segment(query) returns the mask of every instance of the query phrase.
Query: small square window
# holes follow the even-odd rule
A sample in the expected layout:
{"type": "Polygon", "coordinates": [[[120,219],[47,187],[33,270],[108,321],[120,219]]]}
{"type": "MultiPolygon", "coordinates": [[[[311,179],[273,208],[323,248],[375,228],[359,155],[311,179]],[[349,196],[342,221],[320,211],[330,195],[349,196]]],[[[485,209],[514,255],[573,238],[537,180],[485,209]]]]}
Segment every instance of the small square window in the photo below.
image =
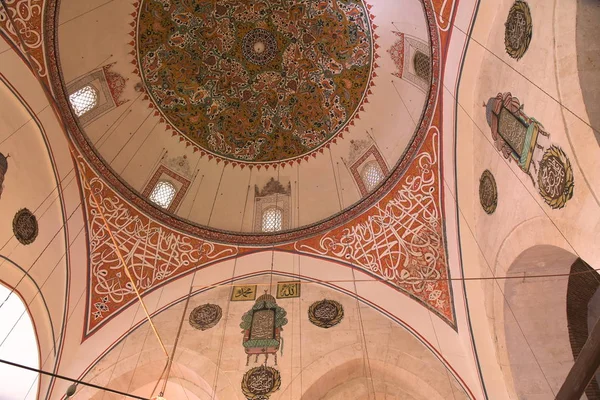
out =
{"type": "Polygon", "coordinates": [[[166,181],[159,181],[154,188],[151,193],[149,197],[150,201],[154,203],[164,209],[168,209],[175,197],[176,192],[176,188],[170,182],[166,181]]]}
{"type": "Polygon", "coordinates": [[[78,90],[70,95],[69,98],[72,107],[76,115],[79,117],[83,115],[91,110],[97,106],[98,102],[98,94],[96,89],[90,85],[88,85],[78,90]]]}

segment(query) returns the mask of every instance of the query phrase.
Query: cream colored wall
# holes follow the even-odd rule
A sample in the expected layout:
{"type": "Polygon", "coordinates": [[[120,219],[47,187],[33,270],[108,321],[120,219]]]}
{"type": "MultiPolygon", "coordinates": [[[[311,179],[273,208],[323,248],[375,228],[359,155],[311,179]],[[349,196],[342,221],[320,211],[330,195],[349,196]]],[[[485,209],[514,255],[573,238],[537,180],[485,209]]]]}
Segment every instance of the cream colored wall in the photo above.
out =
{"type": "Polygon", "coordinates": [[[253,231],[254,185],[279,177],[292,182],[291,228],[301,227],[329,217],[358,202],[362,198],[355,181],[344,162],[350,156],[350,140],[375,140],[390,170],[396,164],[406,148],[420,119],[425,101],[425,94],[411,84],[390,75],[397,70],[387,51],[398,38],[391,32],[398,30],[428,41],[428,35],[422,6],[419,0],[406,0],[398,3],[381,0],[368,1],[375,16],[379,44],[375,84],[364,110],[344,138],[308,161],[283,168],[253,169],[228,166],[195,153],[161,124],[148,103],[133,87],[141,80],[133,71],[130,40],[133,5],[127,2],[104,3],[98,0],[62,0],[58,33],[60,61],[64,79],[68,83],[103,65],[117,61],[113,69],[129,79],[123,97],[129,102],[105,114],[85,127],[86,134],[110,166],[138,192],[142,192],[159,160],[166,150],[169,157],[187,156],[193,169],[198,173],[176,213],[182,217],[203,225],[226,230],[248,232],[253,231]]]}
{"type": "MultiPolygon", "coordinates": [[[[355,399],[369,398],[386,399],[464,399],[468,398],[451,374],[432,352],[408,331],[369,307],[361,304],[351,297],[317,284],[303,282],[300,299],[278,299],[277,303],[287,311],[288,324],[283,328],[284,347],[277,366],[282,378],[281,388],[270,399],[339,399],[343,397],[355,399]],[[344,318],[340,324],[329,329],[318,328],[308,321],[307,310],[312,303],[323,298],[339,301],[344,307],[344,318]]],[[[252,307],[253,302],[230,302],[231,287],[224,286],[193,296],[186,313],[173,368],[173,376],[168,380],[177,386],[171,390],[170,382],[164,395],[168,398],[179,398],[172,393],[178,385],[197,398],[244,399],[239,386],[245,371],[264,362],[263,355],[255,365],[253,356],[247,368],[239,325],[242,315],[252,307]],[[196,330],[186,321],[192,308],[208,302],[219,305],[223,311],[223,318],[215,327],[205,331],[196,330]]],[[[100,360],[83,380],[148,397],[164,366],[164,358],[148,324],[144,323],[100,360]]],[[[168,349],[172,349],[185,304],[181,302],[153,317],[153,321],[168,349]]],[[[274,294],[277,280],[287,280],[277,276],[272,277],[264,275],[236,283],[259,284],[259,292],[269,288],[274,294]]],[[[118,398],[108,394],[103,396],[94,390],[82,389],[74,398],[118,398]]],[[[272,355],[268,365],[273,366],[272,355]]]]}
{"type": "MultiPolygon", "coordinates": [[[[10,156],[0,206],[0,280],[20,294],[28,307],[34,323],[39,344],[41,369],[54,372],[65,342],[64,326],[73,306],[83,294],[85,269],[85,238],[79,200],[79,193],[66,140],[38,83],[22,61],[6,42],[0,39],[0,138],[0,152],[10,156]],[[13,236],[12,223],[14,214],[22,208],[27,208],[36,215],[39,227],[39,233],[34,243],[24,246],[13,236]],[[77,289],[77,295],[68,303],[67,296],[71,277],[78,277],[80,285],[71,285],[70,290],[77,289]],[[74,272],[74,266],[79,266],[79,271],[74,272]]],[[[40,387],[39,398],[44,398],[48,392],[49,378],[42,377],[40,387]]]]}
{"type": "MultiPolygon", "coordinates": [[[[531,275],[560,270],[567,274],[570,263],[557,257],[544,263],[542,257],[552,253],[547,249],[536,255],[540,262],[510,269],[521,253],[535,246],[551,245],[570,253],[569,260],[579,256],[595,268],[600,264],[600,247],[596,244],[600,233],[600,208],[598,200],[598,147],[583,106],[577,73],[575,47],[570,40],[575,34],[574,2],[562,1],[553,2],[529,1],[533,22],[533,37],[529,49],[518,62],[510,58],[504,50],[504,23],[513,1],[481,2],[462,73],[457,112],[457,178],[462,260],[465,275],[471,277],[499,277],[514,273],[531,275]],[[571,161],[575,183],[574,196],[563,209],[554,210],[547,206],[527,175],[513,162],[508,162],[494,147],[482,104],[500,92],[510,92],[520,100],[526,114],[537,119],[550,134],[550,141],[563,149],[571,161]],[[478,189],[480,175],[486,168],[493,172],[498,188],[498,206],[493,215],[487,215],[479,204],[478,189]]],[[[566,359],[571,347],[565,337],[566,284],[563,280],[553,283],[537,279],[522,284],[531,296],[514,296],[515,283],[503,280],[466,283],[471,318],[476,344],[489,398],[547,399],[555,395],[573,362],[566,359]],[[552,318],[546,322],[527,310],[537,310],[552,318]],[[552,334],[547,324],[563,332],[552,336],[543,336],[552,334]],[[485,297],[485,302],[476,301],[485,297]]]]}
{"type": "MultiPolygon", "coordinates": [[[[357,295],[370,305],[375,304],[398,321],[416,338],[427,345],[430,351],[442,356],[446,364],[456,372],[474,394],[474,398],[480,398],[475,366],[470,348],[463,343],[464,321],[460,320],[458,333],[447,324],[411,298],[380,282],[373,281],[368,275],[339,264],[287,253],[262,252],[213,265],[181,278],[144,296],[144,302],[152,315],[187,295],[191,284],[195,290],[221,285],[225,282],[271,271],[276,272],[272,282],[290,280],[300,276],[319,282],[327,282],[348,295],[357,295]]],[[[63,375],[79,377],[109,348],[127,334],[132,328],[145,321],[144,313],[137,303],[122,312],[82,343],[80,347],[63,356],[63,375]]],[[[303,316],[302,324],[303,334],[306,323],[306,303],[310,298],[302,288],[302,310],[297,300],[286,300],[298,305],[291,309],[286,308],[290,320],[299,325],[299,315],[303,316]]],[[[299,329],[290,325],[286,332],[285,345],[284,353],[300,348],[299,329]]],[[[394,354],[394,343],[382,341],[380,337],[375,337],[372,345],[378,354],[394,354]]],[[[207,343],[202,353],[208,357],[218,350],[219,344],[207,343]]],[[[83,320],[73,318],[74,324],[69,329],[80,333],[83,320]]],[[[302,345],[303,357],[305,353],[318,352],[316,343],[309,346],[302,345]]],[[[238,321],[235,326],[235,347],[240,343],[238,321]]],[[[69,384],[57,385],[55,393],[64,393],[69,384]]],[[[169,334],[174,334],[176,327],[171,324],[169,334]]],[[[405,331],[395,322],[395,329],[405,331]]],[[[420,372],[427,375],[427,368],[422,368],[420,372]]],[[[308,381],[304,380],[302,385],[306,390],[308,381]]],[[[328,360],[324,359],[327,368],[331,367],[328,360]]],[[[241,363],[236,354],[234,363],[241,363]]],[[[322,375],[315,373],[314,380],[322,375]]],[[[130,340],[139,343],[139,338],[130,340]]],[[[211,380],[202,376],[212,385],[211,380]]],[[[257,278],[253,282],[262,282],[257,278]]]]}
{"type": "MultiPolygon", "coordinates": [[[[578,96],[567,42],[560,44],[574,29],[562,15],[573,15],[570,2],[559,0],[555,8],[540,1],[529,1],[534,18],[534,36],[529,51],[518,63],[503,53],[503,24],[511,1],[481,4],[463,73],[457,116],[457,194],[454,188],[452,135],[444,135],[447,233],[453,278],[461,275],[455,225],[460,224],[462,263],[465,277],[501,276],[518,270],[510,267],[523,251],[538,245],[552,245],[579,256],[592,265],[599,265],[600,250],[596,244],[599,231],[597,192],[597,148],[586,141],[592,134],[578,96]],[[508,163],[492,146],[481,102],[509,90],[525,104],[525,112],[539,120],[570,157],[575,173],[575,195],[563,210],[550,210],[515,163],[508,163]],[[480,207],[477,192],[479,176],[486,167],[494,172],[499,188],[499,209],[490,217],[480,207]],[[456,216],[452,204],[456,194],[461,208],[456,216]]],[[[66,261],[60,258],[65,250],[60,203],[56,197],[43,201],[56,185],[39,133],[28,124],[16,131],[28,118],[19,108],[0,110],[1,123],[9,127],[5,142],[0,138],[0,152],[11,153],[5,191],[0,202],[0,220],[7,221],[0,241],[22,267],[32,266],[43,292],[48,289],[50,317],[45,316],[36,298],[31,305],[35,321],[63,320],[66,261]],[[32,210],[41,204],[48,212],[38,215],[41,227],[56,227],[51,237],[44,232],[33,245],[24,248],[11,239],[10,221],[24,198],[32,210]],[[22,163],[23,154],[45,161],[22,163]],[[48,278],[47,265],[57,266],[48,278]]],[[[502,281],[466,282],[473,333],[489,398],[549,398],[556,390],[570,364],[564,361],[565,340],[545,340],[552,345],[560,345],[562,354],[548,354],[548,348],[533,343],[542,325],[529,325],[530,330],[515,330],[509,319],[525,322],[526,311],[510,293],[515,288],[502,281]],[[524,370],[537,377],[528,388],[514,376],[524,370]]],[[[69,222],[71,281],[67,325],[60,372],[70,376],[79,376],[106,348],[144,318],[138,305],[126,310],[88,340],[80,344],[85,308],[85,239],[77,189],[66,143],[39,88],[7,45],[0,43],[0,70],[29,101],[49,136],[60,181],[64,183],[65,207],[69,222]]],[[[383,307],[402,320],[443,355],[480,398],[469,335],[461,283],[453,282],[459,325],[458,334],[411,299],[386,286],[370,282],[351,282],[367,276],[335,264],[279,253],[275,255],[275,271],[300,274],[322,280],[347,279],[337,285],[383,307]]],[[[370,369],[386,377],[374,380],[376,393],[388,393],[396,388],[389,378],[402,382],[406,398],[446,396],[453,390],[444,367],[412,335],[365,307],[363,317],[374,314],[365,337],[369,354],[387,354],[380,360],[375,355],[370,369]],[[406,356],[399,367],[409,364],[423,374],[396,367],[396,351],[406,356]],[[399,339],[383,347],[381,337],[399,339]],[[395,350],[396,342],[408,347],[395,350]]],[[[180,216],[199,215],[197,222],[233,230],[250,229],[252,209],[239,207],[246,195],[236,195],[240,181],[244,190],[275,175],[274,171],[223,170],[236,185],[218,185],[223,165],[200,160],[199,171],[211,171],[192,185],[190,192],[210,193],[193,204],[188,195],[180,208],[180,216]],[[215,195],[221,202],[210,212],[215,195]]],[[[325,178],[332,163],[326,152],[303,168],[282,169],[278,173],[294,181],[302,197],[293,201],[303,206],[294,218],[299,226],[340,210],[332,179],[338,160],[349,152],[339,144],[331,149],[335,165],[329,178],[325,178]],[[316,198],[313,182],[332,201],[303,209],[316,198]]],[[[102,147],[115,162],[115,170],[131,174],[140,190],[164,147],[172,155],[186,154],[194,162],[198,158],[175,139],[160,144],[147,139],[144,150],[129,158],[117,152],[147,115],[133,111],[102,147]]],[[[270,252],[220,264],[195,275],[198,287],[270,268],[270,252]]],[[[325,347],[302,345],[312,351],[315,370],[290,362],[288,379],[299,374],[304,377],[301,385],[284,388],[279,394],[295,398],[332,368],[330,358],[318,358],[325,347]]],[[[61,15],[62,35],[76,38],[77,26],[94,26],[95,17],[107,17],[107,6],[88,12],[102,2],[73,2],[61,15]]],[[[105,35],[96,48],[73,47],[85,60],[72,63],[71,77],[77,76],[76,66],[84,72],[112,59],[105,58],[124,49],[103,47],[112,37],[105,35]]],[[[192,279],[191,275],[145,296],[152,313],[186,294],[192,279]]],[[[231,370],[221,371],[229,379],[218,388],[239,392],[240,371],[233,372],[241,349],[237,319],[226,336],[232,342],[231,370]]],[[[446,74],[445,104],[452,106],[453,86],[464,35],[456,32],[446,74]]],[[[333,399],[374,389],[360,372],[348,383],[330,388],[323,396],[333,399]]],[[[187,369],[187,363],[177,363],[182,386],[204,399],[212,384],[197,386],[201,375],[187,369]]],[[[358,193],[347,171],[340,165],[343,208],[358,199],[358,193]]],[[[353,349],[333,367],[340,374],[364,352],[353,349]]],[[[468,0],[463,2],[455,24],[466,33],[470,16],[468,0]]],[[[531,296],[531,310],[543,303],[549,315],[559,315],[559,304],[544,303],[531,296]]],[[[341,339],[360,344],[362,332],[349,328],[341,339]]],[[[307,307],[304,298],[292,307],[298,324],[307,307]]],[[[452,132],[452,113],[445,111],[444,132],[452,132]]],[[[539,273],[557,265],[531,265],[527,272],[539,273]]],[[[544,293],[542,283],[528,281],[531,293],[544,293]]],[[[126,358],[121,365],[123,382],[134,358],[126,358]]],[[[138,395],[152,385],[142,379],[134,387],[138,395]]],[[[68,385],[59,381],[52,397],[60,397],[68,385]]],[[[358,312],[355,301],[341,295],[348,308],[358,312]]],[[[142,142],[144,137],[134,133],[128,147],[142,142]]],[[[164,324],[166,334],[173,336],[173,319],[164,324]]],[[[45,342],[42,352],[48,354],[48,331],[40,336],[45,342]]],[[[297,352],[304,339],[291,334],[297,352]]],[[[130,80],[125,97],[136,99],[130,80]]],[[[373,133],[383,149],[388,136],[380,138],[373,133]]],[[[19,286],[34,294],[24,279],[19,286]]],[[[214,371],[214,359],[202,367],[214,371]]],[[[101,122],[105,126],[116,119],[116,115],[101,122]]],[[[175,307],[155,318],[177,311],[175,307]]],[[[147,120],[138,133],[150,126],[147,120]]],[[[150,365],[148,377],[156,366],[150,365]]]]}

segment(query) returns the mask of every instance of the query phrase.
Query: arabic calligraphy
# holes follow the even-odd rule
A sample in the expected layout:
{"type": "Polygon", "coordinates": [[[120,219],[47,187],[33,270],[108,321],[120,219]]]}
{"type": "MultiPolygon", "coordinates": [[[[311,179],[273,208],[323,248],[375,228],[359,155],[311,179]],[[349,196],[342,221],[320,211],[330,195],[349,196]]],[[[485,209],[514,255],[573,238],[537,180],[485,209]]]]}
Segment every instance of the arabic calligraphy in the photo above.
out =
{"type": "Polygon", "coordinates": [[[234,286],[233,288],[231,300],[234,301],[250,301],[256,299],[256,293],[257,285],[244,285],[242,286],[234,286]]]}
{"type": "Polygon", "coordinates": [[[269,398],[271,394],[278,390],[281,385],[281,380],[280,373],[274,368],[263,365],[262,366],[253,368],[246,372],[242,381],[242,391],[248,400],[265,400],[269,398]]]}
{"type": "Polygon", "coordinates": [[[5,0],[6,8],[0,6],[0,30],[5,31],[12,40],[24,51],[30,54],[40,77],[47,77],[47,72],[44,60],[42,44],[43,43],[42,30],[42,14],[43,0],[5,0]]]}
{"type": "Polygon", "coordinates": [[[270,339],[274,338],[275,314],[274,310],[267,309],[265,310],[261,310],[254,312],[252,319],[252,323],[250,337],[251,340],[262,339],[270,339]]]}
{"type": "Polygon", "coordinates": [[[300,297],[300,281],[294,281],[292,282],[279,282],[277,285],[277,298],[295,298],[300,297]]]}
{"type": "Polygon", "coordinates": [[[448,319],[452,319],[451,302],[448,287],[446,261],[443,238],[441,212],[438,198],[437,145],[438,133],[436,129],[431,135],[432,151],[422,151],[416,158],[417,167],[414,174],[407,173],[404,181],[394,192],[371,209],[362,222],[331,231],[323,236],[317,243],[309,240],[297,243],[295,248],[299,251],[338,259],[372,272],[430,305],[448,319]]]}
{"type": "MultiPolygon", "coordinates": [[[[168,280],[187,270],[237,254],[237,247],[221,245],[187,236],[171,230],[152,220],[131,207],[120,197],[104,184],[102,179],[93,174],[80,156],[78,161],[88,220],[90,273],[91,279],[89,295],[91,299],[90,304],[103,303],[106,310],[115,310],[135,298],[134,288],[124,272],[118,252],[121,254],[138,290],[143,293],[157,284],[168,280]],[[106,296],[109,301],[101,301],[106,296]]],[[[88,329],[94,329],[104,318],[104,310],[98,310],[93,313],[94,319],[88,322],[88,329]]]]}
{"type": "Polygon", "coordinates": [[[220,306],[213,304],[204,304],[197,307],[190,313],[189,318],[189,322],[191,326],[195,328],[203,331],[215,326],[220,320],[222,316],[222,310],[220,306]]]}
{"type": "Polygon", "coordinates": [[[340,323],[344,315],[344,310],[342,305],[336,301],[324,299],[316,302],[311,305],[308,312],[310,322],[319,327],[327,329],[340,323]]]}

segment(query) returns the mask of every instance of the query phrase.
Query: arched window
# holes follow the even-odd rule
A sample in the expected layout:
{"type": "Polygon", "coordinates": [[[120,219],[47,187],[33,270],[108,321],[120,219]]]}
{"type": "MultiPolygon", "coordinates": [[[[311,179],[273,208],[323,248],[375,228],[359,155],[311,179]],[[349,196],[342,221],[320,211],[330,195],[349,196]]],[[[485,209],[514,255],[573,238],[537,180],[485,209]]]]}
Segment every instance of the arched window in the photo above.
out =
{"type": "Polygon", "coordinates": [[[94,108],[98,105],[98,93],[96,89],[91,85],[87,85],[71,94],[69,98],[71,105],[77,116],[80,117],[94,108]]]}
{"type": "MultiPolygon", "coordinates": [[[[20,297],[5,286],[0,285],[0,322],[0,359],[39,369],[39,355],[36,335],[32,321],[27,309],[20,297]]],[[[0,363],[0,375],[3,381],[0,398],[33,400],[37,398],[38,384],[38,373],[0,363]]]]}
{"type": "Polygon", "coordinates": [[[159,181],[154,188],[151,193],[149,197],[150,201],[163,208],[168,209],[174,199],[177,190],[174,185],[167,181],[159,181]]]}
{"type": "Polygon", "coordinates": [[[282,228],[283,218],[283,214],[282,210],[276,207],[271,207],[264,210],[262,218],[262,232],[271,232],[280,231],[282,228]]]}
{"type": "Polygon", "coordinates": [[[383,179],[384,175],[379,165],[376,161],[372,161],[365,165],[362,170],[361,177],[368,192],[372,191],[383,179]]]}

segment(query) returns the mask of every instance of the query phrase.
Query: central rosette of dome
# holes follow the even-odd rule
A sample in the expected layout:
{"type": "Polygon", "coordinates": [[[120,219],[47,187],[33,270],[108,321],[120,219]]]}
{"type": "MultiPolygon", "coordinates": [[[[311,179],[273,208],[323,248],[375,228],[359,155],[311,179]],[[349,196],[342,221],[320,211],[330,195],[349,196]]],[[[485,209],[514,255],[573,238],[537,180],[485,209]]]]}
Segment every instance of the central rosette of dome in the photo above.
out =
{"type": "Polygon", "coordinates": [[[277,42],[274,35],[263,29],[258,28],[247,33],[242,42],[243,54],[246,59],[251,62],[258,65],[263,65],[274,59],[276,56],[278,51],[277,46],[277,42]]]}
{"type": "Polygon", "coordinates": [[[238,161],[257,162],[273,162],[295,158],[315,150],[333,138],[354,116],[369,86],[373,51],[369,16],[362,0],[330,0],[319,2],[312,0],[195,0],[142,0],[139,16],[137,43],[141,74],[147,89],[157,107],[172,126],[208,152],[238,161]]]}

